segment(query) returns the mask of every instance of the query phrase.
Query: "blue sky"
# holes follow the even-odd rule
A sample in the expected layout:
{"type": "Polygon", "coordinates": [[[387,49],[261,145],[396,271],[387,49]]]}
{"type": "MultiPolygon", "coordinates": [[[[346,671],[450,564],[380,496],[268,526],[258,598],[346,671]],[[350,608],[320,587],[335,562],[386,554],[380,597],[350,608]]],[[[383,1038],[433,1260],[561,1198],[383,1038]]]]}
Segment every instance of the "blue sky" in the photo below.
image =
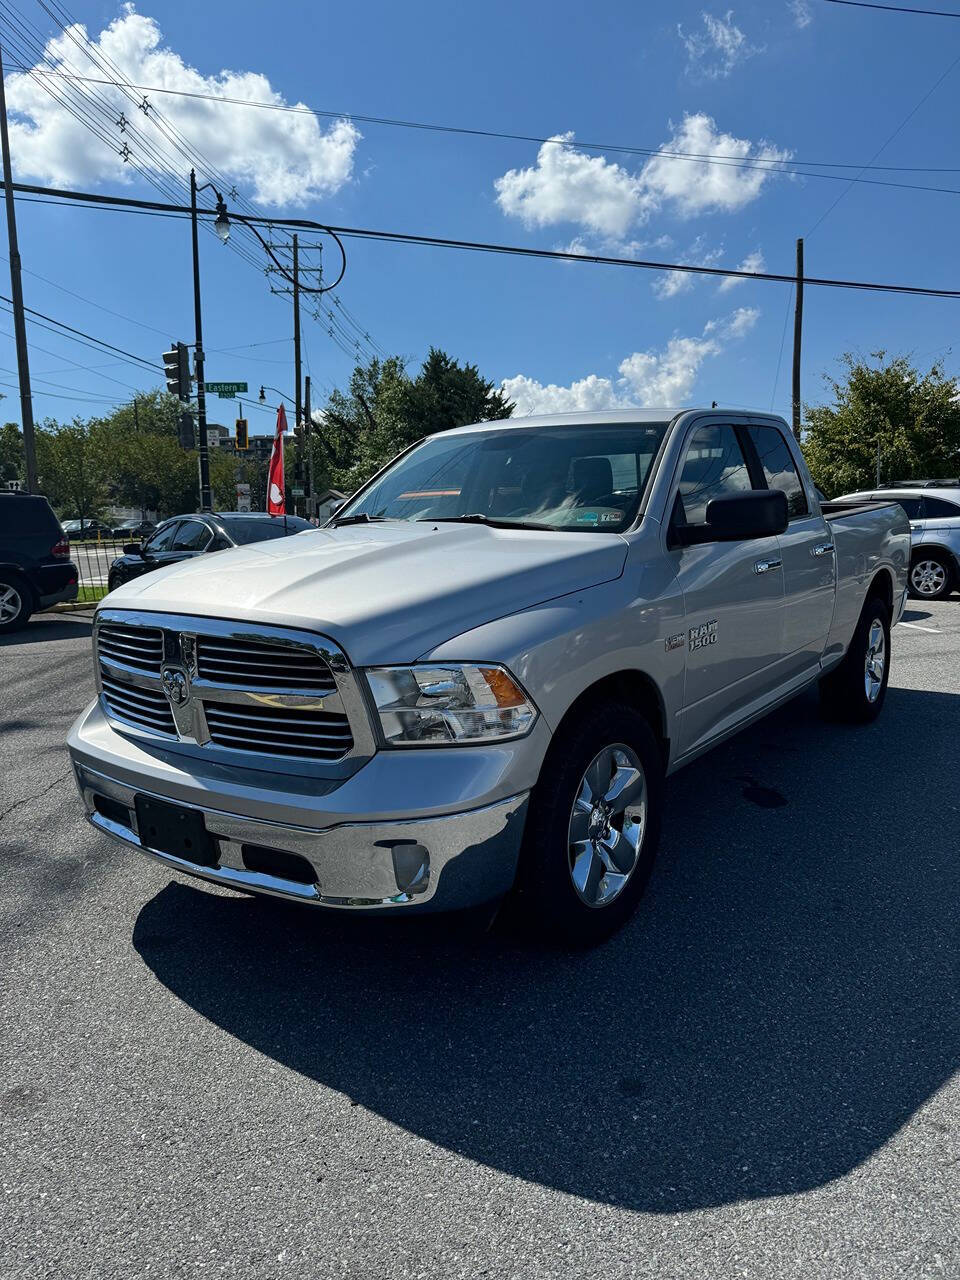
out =
{"type": "MultiPolygon", "coordinates": [[[[64,9],[134,82],[307,105],[327,111],[397,117],[541,136],[570,136],[563,146],[446,135],[155,95],[163,120],[140,114],[130,153],[157,181],[159,164],[188,168],[168,142],[173,128],[263,209],[361,226],[670,260],[793,271],[795,238],[805,236],[808,274],[957,287],[957,195],[866,185],[577,147],[579,142],[861,166],[903,124],[875,164],[953,168],[957,173],[867,172],[869,178],[960,188],[960,60],[921,106],[917,105],[960,55],[960,21],[884,13],[810,0],[743,2],[731,10],[708,4],[483,4],[253,5],[240,0],[128,5],[69,2],[64,9]]],[[[642,270],[555,263],[352,241],[341,301],[374,342],[417,363],[432,343],[477,364],[529,409],[595,407],[617,403],[723,403],[789,412],[791,320],[778,373],[789,286],[750,281],[727,289],[706,278],[673,281],[642,270]]],[[[179,221],[21,202],[18,211],[26,304],[154,361],[171,338],[193,339],[189,228],[179,221]]],[[[809,289],[805,301],[803,398],[817,402],[842,350],[907,352],[960,373],[956,341],[958,302],[809,289]]],[[[207,378],[271,384],[292,395],[292,312],[261,271],[207,234],[201,240],[207,378]]],[[[106,115],[130,106],[110,87],[85,86],[104,110],[88,106],[111,148],[55,105],[37,80],[8,73],[14,172],[20,180],[155,197],[154,188],[118,158],[122,132],[106,115]]],[[[35,328],[30,330],[35,415],[62,418],[101,412],[155,383],[148,373],[35,328]]],[[[48,64],[102,76],[34,0],[18,0],[19,24],[0,17],[6,59],[35,66],[40,41],[53,39],[48,64]]],[[[322,404],[323,388],[346,382],[352,361],[309,316],[304,321],[305,364],[322,404]]],[[[3,417],[19,419],[11,321],[6,317],[0,364],[3,417]]],[[[214,400],[210,418],[233,423],[234,405],[214,400]]],[[[250,409],[252,430],[269,430],[271,414],[250,409]]]]}

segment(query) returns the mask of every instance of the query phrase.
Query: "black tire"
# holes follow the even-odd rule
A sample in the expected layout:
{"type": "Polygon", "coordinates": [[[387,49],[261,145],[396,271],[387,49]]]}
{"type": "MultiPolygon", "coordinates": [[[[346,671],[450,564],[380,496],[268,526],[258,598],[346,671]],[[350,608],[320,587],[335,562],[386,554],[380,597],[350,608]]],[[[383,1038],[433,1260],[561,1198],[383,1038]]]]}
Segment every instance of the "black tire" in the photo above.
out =
{"type": "Polygon", "coordinates": [[[108,573],[108,592],[114,591],[121,583],[118,577],[113,573],[108,573]]]}
{"type": "Polygon", "coordinates": [[[0,570],[0,634],[16,631],[26,625],[34,609],[34,598],[29,585],[17,574],[0,570]]]}
{"type": "Polygon", "coordinates": [[[910,597],[927,601],[943,599],[951,593],[955,585],[954,568],[948,557],[941,551],[934,549],[925,552],[922,545],[915,552],[912,559],[908,582],[910,597]]]}
{"type": "MultiPolygon", "coordinates": [[[[639,711],[624,703],[608,701],[596,704],[561,729],[548,751],[537,785],[532,791],[516,887],[507,913],[523,927],[573,946],[589,946],[603,941],[623,925],[633,913],[649,880],[659,840],[663,801],[664,768],[661,752],[648,721],[639,711]],[[630,790],[646,804],[643,820],[635,824],[629,812],[614,816],[605,833],[629,856],[633,846],[622,831],[626,826],[639,842],[634,863],[623,884],[610,899],[590,906],[575,886],[570,834],[574,805],[588,769],[597,764],[608,750],[621,753],[612,758],[633,768],[634,757],[642,767],[642,788],[630,790]]],[[[619,878],[607,867],[598,883],[610,882],[604,892],[609,892],[619,878]]]]}
{"type": "Polygon", "coordinates": [[[821,708],[828,717],[853,723],[870,723],[879,716],[886,696],[890,666],[890,617],[885,603],[877,598],[870,598],[865,605],[847,653],[839,665],[819,682],[821,708]],[[882,670],[877,681],[877,654],[873,652],[878,638],[877,626],[882,634],[882,670]],[[873,670],[868,672],[868,659],[872,651],[873,670]]]}

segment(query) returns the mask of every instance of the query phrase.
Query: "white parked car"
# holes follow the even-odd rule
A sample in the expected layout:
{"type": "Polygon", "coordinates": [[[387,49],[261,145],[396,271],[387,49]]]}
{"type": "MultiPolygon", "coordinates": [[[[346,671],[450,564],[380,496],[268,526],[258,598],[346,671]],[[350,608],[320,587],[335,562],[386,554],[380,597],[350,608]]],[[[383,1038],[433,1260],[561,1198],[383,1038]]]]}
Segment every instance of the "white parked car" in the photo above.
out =
{"type": "Polygon", "coordinates": [[[842,496],[836,502],[896,501],[903,507],[910,521],[912,545],[909,589],[912,596],[927,600],[941,599],[960,588],[960,482],[918,481],[914,487],[889,486],[842,496]]]}

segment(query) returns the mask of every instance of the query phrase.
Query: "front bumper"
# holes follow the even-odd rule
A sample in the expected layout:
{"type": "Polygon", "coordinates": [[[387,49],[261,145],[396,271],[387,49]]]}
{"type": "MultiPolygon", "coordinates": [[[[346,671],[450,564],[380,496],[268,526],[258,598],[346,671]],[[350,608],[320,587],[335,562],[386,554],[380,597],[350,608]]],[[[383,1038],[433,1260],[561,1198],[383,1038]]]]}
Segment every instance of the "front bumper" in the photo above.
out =
{"type": "Polygon", "coordinates": [[[496,900],[513,886],[530,789],[544,744],[523,740],[494,749],[465,748],[418,752],[381,752],[343,784],[252,774],[218,765],[201,772],[195,759],[147,748],[113,729],[96,702],[76,723],[67,742],[88,820],[98,829],[181,872],[230,887],[340,909],[426,911],[456,910],[496,900]],[[138,793],[200,810],[217,849],[217,867],[203,867],[144,844],[139,835],[135,804],[138,793]]]}

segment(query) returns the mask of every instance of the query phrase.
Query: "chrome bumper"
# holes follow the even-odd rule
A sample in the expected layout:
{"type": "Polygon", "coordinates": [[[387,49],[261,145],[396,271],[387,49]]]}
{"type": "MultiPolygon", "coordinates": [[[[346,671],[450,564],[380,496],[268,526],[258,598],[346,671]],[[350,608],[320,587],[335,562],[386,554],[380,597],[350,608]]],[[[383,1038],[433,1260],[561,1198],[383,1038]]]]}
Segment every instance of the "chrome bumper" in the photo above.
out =
{"type": "Polygon", "coordinates": [[[137,793],[168,801],[172,798],[138,788],[91,768],[74,758],[75,775],[89,821],[98,829],[181,872],[236,889],[251,891],[339,909],[406,909],[453,910],[492,901],[509,891],[514,879],[527,806],[527,792],[461,813],[409,820],[343,823],[320,830],[232,814],[198,805],[218,851],[218,866],[209,869],[145,845],[140,838],[134,801],[137,793]],[[248,860],[269,861],[272,852],[294,856],[312,869],[313,881],[308,883],[248,867],[248,860]]]}

